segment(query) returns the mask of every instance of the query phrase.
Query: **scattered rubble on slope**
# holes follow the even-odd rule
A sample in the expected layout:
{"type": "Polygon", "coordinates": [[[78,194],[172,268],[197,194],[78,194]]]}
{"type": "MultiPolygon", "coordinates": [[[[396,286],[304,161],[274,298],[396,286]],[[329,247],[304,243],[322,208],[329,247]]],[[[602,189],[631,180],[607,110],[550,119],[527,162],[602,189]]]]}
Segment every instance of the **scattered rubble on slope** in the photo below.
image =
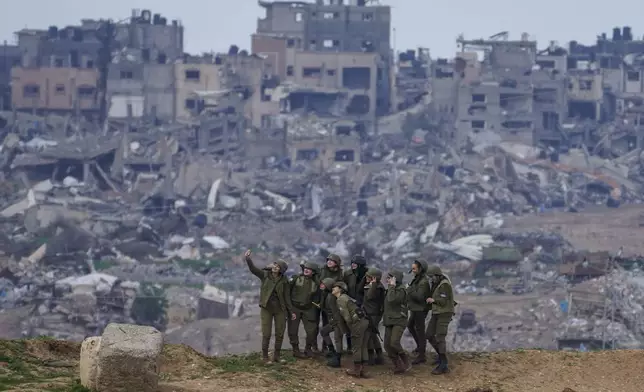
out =
{"type": "MultiPolygon", "coordinates": [[[[584,259],[561,237],[549,232],[509,232],[501,228],[506,217],[554,209],[577,211],[593,204],[619,208],[623,202],[641,202],[640,160],[633,155],[612,161],[603,160],[576,149],[562,155],[514,143],[478,143],[463,151],[455,150],[430,132],[422,133],[426,143],[410,147],[405,132],[382,132],[381,136],[354,134],[344,135],[315,118],[293,115],[282,117],[286,131],[263,143],[251,130],[238,137],[236,144],[203,149],[201,126],[130,124],[95,137],[82,129],[86,124],[50,125],[55,118],[42,119],[21,114],[16,122],[8,121],[1,153],[5,170],[0,186],[0,224],[4,228],[0,241],[0,303],[4,309],[32,305],[35,312],[22,324],[25,336],[50,335],[78,340],[101,331],[109,322],[147,322],[161,329],[210,317],[239,317],[252,296],[242,295],[257,284],[238,258],[244,248],[256,248],[260,262],[279,257],[290,260],[292,269],[304,258],[319,261],[331,250],[346,259],[356,252],[368,255],[370,262],[381,267],[406,266],[416,257],[439,261],[451,274],[459,294],[513,294],[566,288],[570,277],[558,267],[565,254],[575,266],[584,259]],[[208,302],[208,284],[233,295],[208,302]],[[333,153],[321,153],[321,145],[333,147],[333,153]]],[[[641,336],[628,322],[616,321],[620,326],[602,328],[624,337],[641,336]]],[[[552,325],[543,316],[523,325],[538,331],[552,325]]]]}

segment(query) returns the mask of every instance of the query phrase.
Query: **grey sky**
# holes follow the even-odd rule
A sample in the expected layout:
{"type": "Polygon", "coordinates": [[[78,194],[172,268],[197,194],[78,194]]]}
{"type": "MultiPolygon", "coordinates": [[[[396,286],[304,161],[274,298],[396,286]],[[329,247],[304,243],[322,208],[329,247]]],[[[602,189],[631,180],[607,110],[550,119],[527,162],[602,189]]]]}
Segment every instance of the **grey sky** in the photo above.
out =
{"type": "MultiPolygon", "coordinates": [[[[396,48],[400,50],[420,46],[429,47],[433,56],[451,56],[456,52],[455,40],[459,33],[464,33],[467,39],[485,37],[504,30],[510,31],[512,38],[519,38],[521,32],[527,32],[538,39],[544,48],[551,39],[563,45],[572,39],[587,43],[593,42],[599,32],[604,31],[610,34],[613,26],[631,25],[635,37],[641,38],[644,34],[644,23],[638,24],[644,14],[644,0],[622,0],[611,3],[576,0],[551,0],[529,1],[503,0],[468,0],[446,1],[424,0],[381,0],[381,3],[392,6],[393,26],[396,30],[396,48]]],[[[132,8],[149,9],[156,13],[161,13],[169,19],[180,19],[186,28],[186,50],[195,53],[213,50],[224,51],[233,43],[247,49],[250,44],[250,35],[255,29],[256,19],[263,14],[256,0],[111,0],[107,1],[69,0],[2,0],[4,9],[0,13],[0,40],[14,41],[13,32],[25,27],[34,28],[46,28],[50,25],[68,25],[76,23],[82,18],[110,17],[114,19],[122,19],[129,16],[132,8]]]]}

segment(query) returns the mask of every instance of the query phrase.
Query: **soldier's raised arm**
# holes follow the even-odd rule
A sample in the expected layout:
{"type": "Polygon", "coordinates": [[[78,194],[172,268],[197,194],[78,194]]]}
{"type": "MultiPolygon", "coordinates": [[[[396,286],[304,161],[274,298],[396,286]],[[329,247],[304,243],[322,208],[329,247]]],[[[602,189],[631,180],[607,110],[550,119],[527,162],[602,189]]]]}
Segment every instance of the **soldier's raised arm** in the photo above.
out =
{"type": "Polygon", "coordinates": [[[247,250],[244,255],[244,258],[251,273],[257,277],[262,280],[265,279],[266,275],[266,271],[263,270],[255,266],[253,262],[251,257],[252,253],[251,250],[247,250]]]}

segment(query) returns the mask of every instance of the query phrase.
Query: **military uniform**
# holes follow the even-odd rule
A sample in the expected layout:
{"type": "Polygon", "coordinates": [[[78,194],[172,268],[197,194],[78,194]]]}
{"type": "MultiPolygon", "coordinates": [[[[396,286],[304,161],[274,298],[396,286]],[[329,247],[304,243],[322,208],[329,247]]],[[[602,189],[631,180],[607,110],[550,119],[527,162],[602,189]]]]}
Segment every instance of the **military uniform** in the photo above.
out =
{"type": "Polygon", "coordinates": [[[454,294],[452,284],[448,277],[444,275],[439,266],[430,266],[427,274],[433,277],[433,282],[431,296],[433,300],[432,307],[432,314],[428,324],[426,333],[428,341],[436,351],[438,355],[437,361],[435,363],[437,366],[432,373],[437,374],[442,374],[448,372],[448,362],[446,354],[446,337],[448,333],[449,324],[454,316],[456,303],[454,300],[454,294]]]}
{"type": "Polygon", "coordinates": [[[314,302],[320,303],[320,294],[318,277],[319,267],[312,263],[306,263],[301,267],[304,269],[309,269],[313,272],[311,276],[306,276],[302,274],[293,277],[290,283],[291,295],[291,301],[296,318],[288,321],[288,331],[290,343],[295,357],[311,357],[313,353],[312,350],[314,346],[317,348],[318,323],[318,309],[314,306],[314,302]],[[303,324],[306,335],[305,351],[303,355],[299,349],[299,330],[300,322],[303,324]]]}
{"type": "Polygon", "coordinates": [[[366,274],[367,277],[376,278],[376,281],[370,284],[366,284],[363,306],[365,312],[371,323],[372,333],[369,340],[368,349],[369,365],[379,365],[384,364],[383,351],[379,336],[378,328],[383,316],[385,295],[387,291],[381,282],[382,272],[375,268],[369,268],[366,274]]]}
{"type": "MultiPolygon", "coordinates": [[[[326,264],[321,268],[319,276],[320,282],[327,278],[331,278],[336,282],[341,281],[343,277],[342,264],[341,258],[336,254],[329,254],[326,259],[327,262],[332,261],[336,264],[336,268],[329,268],[327,264],[326,264]]],[[[336,328],[334,331],[334,337],[335,347],[340,353],[343,349],[342,338],[344,332],[336,328]]],[[[322,321],[322,326],[329,324],[329,318],[327,314],[323,312],[317,312],[322,321]]],[[[322,292],[321,301],[324,301],[325,297],[331,293],[322,292]]]]}
{"type": "Polygon", "coordinates": [[[388,285],[384,305],[383,324],[385,328],[384,349],[394,365],[394,373],[402,373],[411,370],[411,364],[408,355],[402,347],[401,340],[407,324],[408,307],[407,306],[407,293],[402,283],[403,277],[403,273],[399,271],[391,271],[388,276],[396,278],[396,285],[388,285]]]}
{"type": "Polygon", "coordinates": [[[336,282],[331,278],[327,278],[321,281],[324,285],[326,294],[321,304],[322,314],[328,315],[329,322],[321,328],[320,332],[324,345],[327,350],[327,356],[328,358],[327,365],[336,368],[341,366],[341,352],[342,336],[348,332],[348,328],[341,316],[337,305],[337,301],[336,297],[330,294],[332,287],[336,282]],[[333,332],[334,333],[335,347],[329,335],[333,332]]]}
{"type": "MultiPolygon", "coordinates": [[[[362,305],[364,295],[365,277],[367,269],[366,266],[366,259],[362,256],[358,255],[354,255],[351,260],[351,268],[344,271],[343,277],[343,281],[347,284],[348,290],[347,294],[357,302],[358,306],[362,305]]],[[[350,335],[346,335],[348,351],[352,349],[352,341],[350,335]]]]}
{"type": "Polygon", "coordinates": [[[411,364],[418,364],[426,362],[426,350],[425,321],[431,306],[426,301],[430,294],[430,286],[426,274],[428,266],[426,262],[417,260],[413,262],[418,268],[418,272],[410,283],[407,289],[408,307],[410,312],[407,327],[416,344],[416,350],[417,356],[411,364]]]}
{"type": "Polygon", "coordinates": [[[338,288],[342,291],[336,296],[338,309],[342,318],[346,323],[350,330],[353,344],[352,350],[354,367],[347,370],[347,374],[356,377],[366,377],[364,367],[368,362],[368,344],[370,332],[369,322],[364,313],[352,298],[345,294],[348,288],[344,282],[336,282],[333,289],[338,288]]]}
{"type": "Polygon", "coordinates": [[[284,275],[288,268],[287,263],[282,260],[276,261],[281,271],[277,276],[270,270],[257,268],[253,263],[251,257],[247,256],[245,260],[251,273],[261,280],[260,297],[260,313],[262,337],[262,356],[265,361],[269,360],[268,355],[272,326],[275,324],[274,361],[279,361],[281,348],[283,343],[287,317],[292,313],[292,308],[289,283],[287,279],[284,275]]]}

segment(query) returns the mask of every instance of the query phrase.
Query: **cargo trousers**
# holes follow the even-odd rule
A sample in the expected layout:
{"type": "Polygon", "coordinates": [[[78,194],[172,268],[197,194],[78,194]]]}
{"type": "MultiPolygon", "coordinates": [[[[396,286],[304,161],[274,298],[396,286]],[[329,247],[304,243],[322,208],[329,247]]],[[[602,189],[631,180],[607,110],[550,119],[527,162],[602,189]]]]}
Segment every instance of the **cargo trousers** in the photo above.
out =
{"type": "Polygon", "coordinates": [[[299,329],[300,323],[302,323],[305,331],[306,336],[305,339],[306,347],[317,347],[318,323],[318,317],[316,308],[307,309],[303,309],[295,307],[294,312],[296,316],[295,320],[290,319],[288,323],[288,332],[290,344],[294,349],[299,347],[299,329]]]}
{"type": "Polygon", "coordinates": [[[274,344],[275,352],[281,351],[287,322],[287,316],[286,312],[279,308],[273,309],[269,307],[267,308],[261,308],[260,313],[260,318],[262,337],[262,351],[268,352],[273,324],[275,325],[275,339],[274,344]]]}
{"type": "Polygon", "coordinates": [[[393,326],[388,326],[385,328],[384,347],[388,357],[392,359],[397,358],[401,355],[406,354],[402,346],[401,341],[403,335],[406,328],[406,326],[395,325],[393,326]]]}
{"type": "Polygon", "coordinates": [[[432,314],[426,330],[426,335],[428,341],[436,351],[439,354],[446,354],[446,339],[448,332],[449,325],[455,313],[441,313],[439,314],[432,314]]]}

